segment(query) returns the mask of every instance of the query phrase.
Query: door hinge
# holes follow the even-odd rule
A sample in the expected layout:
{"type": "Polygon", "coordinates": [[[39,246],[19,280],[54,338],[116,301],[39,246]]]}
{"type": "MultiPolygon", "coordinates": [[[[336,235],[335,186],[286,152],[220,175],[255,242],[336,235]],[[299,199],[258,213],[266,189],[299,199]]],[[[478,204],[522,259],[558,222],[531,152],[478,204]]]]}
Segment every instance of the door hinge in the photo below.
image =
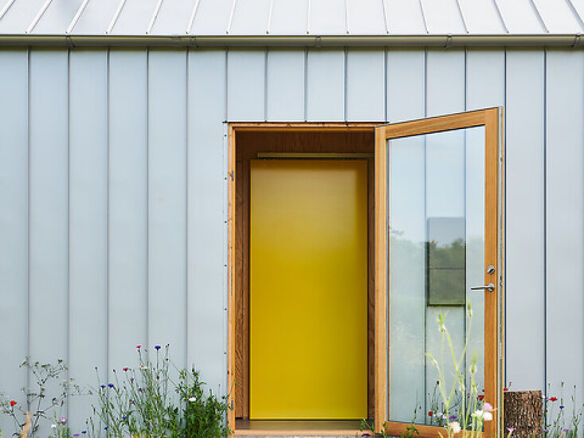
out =
{"type": "Polygon", "coordinates": [[[229,176],[232,182],[234,181],[234,171],[230,171],[229,174],[229,176]]]}

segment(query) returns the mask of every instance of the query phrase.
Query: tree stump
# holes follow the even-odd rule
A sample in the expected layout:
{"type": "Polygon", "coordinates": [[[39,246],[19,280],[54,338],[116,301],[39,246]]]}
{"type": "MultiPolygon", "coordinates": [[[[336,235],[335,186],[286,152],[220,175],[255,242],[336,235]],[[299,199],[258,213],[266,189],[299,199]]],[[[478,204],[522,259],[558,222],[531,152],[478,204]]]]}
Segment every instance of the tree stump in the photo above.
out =
{"type": "Polygon", "coordinates": [[[543,413],[542,394],[541,390],[535,390],[531,391],[508,391],[504,392],[504,432],[507,436],[509,427],[514,429],[512,435],[513,438],[542,438],[542,417],[543,413]]]}

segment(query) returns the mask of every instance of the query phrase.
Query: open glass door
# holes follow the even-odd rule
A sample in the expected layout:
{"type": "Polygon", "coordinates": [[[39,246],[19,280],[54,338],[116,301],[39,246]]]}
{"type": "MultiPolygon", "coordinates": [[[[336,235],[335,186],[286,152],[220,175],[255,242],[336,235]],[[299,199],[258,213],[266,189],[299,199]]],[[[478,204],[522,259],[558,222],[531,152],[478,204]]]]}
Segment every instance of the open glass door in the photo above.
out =
{"type": "Polygon", "coordinates": [[[384,427],[392,435],[401,435],[413,421],[421,436],[447,436],[444,427],[456,422],[463,426],[473,421],[462,413],[481,409],[486,401],[493,407],[492,420],[484,423],[484,431],[489,438],[497,436],[501,422],[501,386],[502,348],[501,309],[503,269],[502,256],[503,229],[502,192],[503,177],[502,108],[483,110],[376,127],[376,367],[376,429],[384,427]],[[439,323],[440,317],[451,338],[452,350],[460,368],[457,375],[449,343],[439,323]],[[453,387],[455,391],[450,403],[443,402],[442,391],[449,398],[453,387]],[[471,373],[475,363],[476,374],[471,373]]]}

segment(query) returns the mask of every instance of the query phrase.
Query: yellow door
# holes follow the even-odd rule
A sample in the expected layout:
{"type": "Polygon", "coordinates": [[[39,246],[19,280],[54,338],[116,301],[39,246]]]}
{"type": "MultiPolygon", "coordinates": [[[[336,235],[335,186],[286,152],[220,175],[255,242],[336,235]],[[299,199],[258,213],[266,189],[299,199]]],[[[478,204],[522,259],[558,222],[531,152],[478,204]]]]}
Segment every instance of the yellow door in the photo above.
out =
{"type": "Polygon", "coordinates": [[[250,419],[358,419],[367,417],[367,162],[363,160],[253,160],[251,165],[250,258],[250,419]]]}

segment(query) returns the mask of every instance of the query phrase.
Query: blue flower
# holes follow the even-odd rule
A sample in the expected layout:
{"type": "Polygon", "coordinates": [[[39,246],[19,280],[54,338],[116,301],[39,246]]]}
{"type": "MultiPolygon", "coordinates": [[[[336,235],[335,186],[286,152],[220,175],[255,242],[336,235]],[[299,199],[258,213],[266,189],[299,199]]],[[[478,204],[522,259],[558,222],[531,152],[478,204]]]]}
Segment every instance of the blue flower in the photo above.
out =
{"type": "Polygon", "coordinates": [[[107,385],[111,388],[114,388],[114,384],[110,383],[107,385]]]}
{"type": "Polygon", "coordinates": [[[162,347],[160,345],[156,345],[154,348],[157,350],[158,350],[162,347]]]}
{"type": "Polygon", "coordinates": [[[560,405],[559,408],[562,409],[566,406],[563,405],[560,405]]]}
{"type": "Polygon", "coordinates": [[[104,430],[108,430],[108,426],[106,426],[105,425],[104,430]]]}
{"type": "Polygon", "coordinates": [[[125,416],[123,416],[123,420],[126,420],[128,418],[125,416]]]}
{"type": "Polygon", "coordinates": [[[85,430],[84,430],[80,433],[85,434],[88,432],[85,430]]]}
{"type": "Polygon", "coordinates": [[[449,418],[449,420],[454,420],[458,417],[455,415],[451,415],[449,418]]]}
{"type": "Polygon", "coordinates": [[[102,385],[99,386],[102,388],[102,389],[106,387],[106,386],[102,384],[102,385]]]}

